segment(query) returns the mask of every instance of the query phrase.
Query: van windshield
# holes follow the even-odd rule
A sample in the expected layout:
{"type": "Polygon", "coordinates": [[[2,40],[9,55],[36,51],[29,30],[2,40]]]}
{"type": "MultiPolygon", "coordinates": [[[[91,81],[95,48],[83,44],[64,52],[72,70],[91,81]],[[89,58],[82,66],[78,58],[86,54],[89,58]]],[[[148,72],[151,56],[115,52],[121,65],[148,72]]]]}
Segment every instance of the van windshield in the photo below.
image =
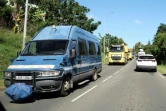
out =
{"type": "Polygon", "coordinates": [[[66,49],[68,44],[68,40],[41,40],[39,41],[34,41],[30,42],[22,54],[22,56],[42,55],[62,55],[66,53],[66,49]]]}

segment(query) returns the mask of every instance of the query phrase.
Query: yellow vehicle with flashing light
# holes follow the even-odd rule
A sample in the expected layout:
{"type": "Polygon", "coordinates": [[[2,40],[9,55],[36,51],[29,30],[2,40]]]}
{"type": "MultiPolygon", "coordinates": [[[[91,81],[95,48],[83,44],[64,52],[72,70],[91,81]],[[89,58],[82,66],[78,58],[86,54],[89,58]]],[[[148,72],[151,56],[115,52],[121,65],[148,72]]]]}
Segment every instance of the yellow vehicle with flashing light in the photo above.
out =
{"type": "Polygon", "coordinates": [[[111,45],[111,47],[109,48],[107,48],[108,64],[118,63],[121,64],[127,64],[128,60],[127,56],[128,52],[128,46],[127,46],[123,44],[119,45],[111,45]]]}

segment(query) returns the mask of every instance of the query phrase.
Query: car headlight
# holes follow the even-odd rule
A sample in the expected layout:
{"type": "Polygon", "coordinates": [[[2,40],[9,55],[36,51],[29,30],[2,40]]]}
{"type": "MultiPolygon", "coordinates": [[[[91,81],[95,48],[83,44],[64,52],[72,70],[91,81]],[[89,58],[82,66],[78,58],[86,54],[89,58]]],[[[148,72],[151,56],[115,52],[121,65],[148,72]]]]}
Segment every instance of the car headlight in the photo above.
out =
{"type": "Polygon", "coordinates": [[[11,72],[5,72],[4,75],[6,77],[11,77],[11,72]]]}
{"type": "Polygon", "coordinates": [[[40,77],[51,76],[56,76],[60,74],[60,71],[48,71],[44,72],[39,72],[38,76],[40,77]]]}

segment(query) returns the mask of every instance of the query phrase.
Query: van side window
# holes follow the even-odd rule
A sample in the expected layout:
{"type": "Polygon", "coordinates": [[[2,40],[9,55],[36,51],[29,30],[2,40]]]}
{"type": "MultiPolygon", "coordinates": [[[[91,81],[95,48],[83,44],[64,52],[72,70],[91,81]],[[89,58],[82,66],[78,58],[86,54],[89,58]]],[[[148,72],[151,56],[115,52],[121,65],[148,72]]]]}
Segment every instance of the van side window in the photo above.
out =
{"type": "Polygon", "coordinates": [[[34,42],[29,43],[31,44],[29,48],[28,46],[28,50],[25,51],[25,53],[31,52],[29,53],[35,54],[36,52],[36,43],[34,42]]]}
{"type": "Polygon", "coordinates": [[[79,55],[87,55],[87,48],[86,41],[82,39],[79,39],[79,55]]]}
{"type": "Polygon", "coordinates": [[[97,43],[98,47],[98,50],[97,55],[100,55],[101,54],[100,49],[99,43],[98,45],[97,43]]]}
{"type": "Polygon", "coordinates": [[[89,55],[96,55],[96,51],[95,44],[92,42],[88,42],[89,44],[89,55]]]}

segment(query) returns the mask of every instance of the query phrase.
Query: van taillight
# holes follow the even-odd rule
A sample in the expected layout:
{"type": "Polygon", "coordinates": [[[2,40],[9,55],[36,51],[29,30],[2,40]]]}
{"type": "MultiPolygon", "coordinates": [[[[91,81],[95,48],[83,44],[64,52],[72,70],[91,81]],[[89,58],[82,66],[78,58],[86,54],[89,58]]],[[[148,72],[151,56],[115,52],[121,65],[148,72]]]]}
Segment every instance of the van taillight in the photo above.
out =
{"type": "Polygon", "coordinates": [[[157,62],[154,60],[152,60],[152,62],[157,62]]]}
{"type": "Polygon", "coordinates": [[[138,60],[138,62],[143,62],[140,60],[138,60]]]}

